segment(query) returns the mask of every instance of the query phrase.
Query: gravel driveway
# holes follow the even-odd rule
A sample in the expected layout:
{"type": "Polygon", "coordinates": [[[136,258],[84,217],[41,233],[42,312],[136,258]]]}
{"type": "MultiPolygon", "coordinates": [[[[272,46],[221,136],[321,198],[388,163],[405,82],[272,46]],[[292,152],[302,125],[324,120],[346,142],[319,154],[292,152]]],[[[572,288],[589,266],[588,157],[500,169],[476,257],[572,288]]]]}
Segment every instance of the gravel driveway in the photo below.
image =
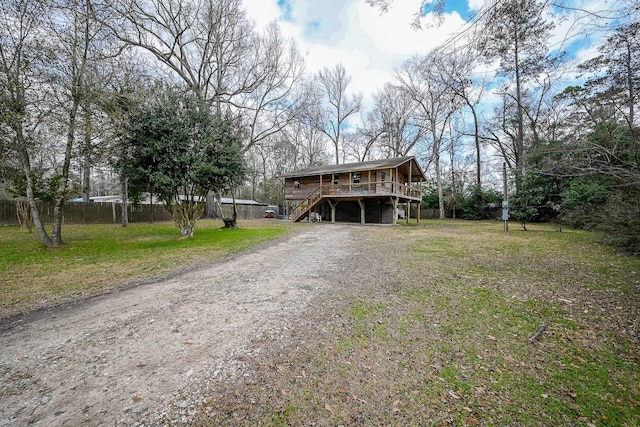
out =
{"type": "Polygon", "coordinates": [[[0,426],[52,426],[145,425],[168,422],[178,414],[193,411],[204,394],[208,379],[231,374],[234,354],[259,350],[251,347],[251,340],[283,326],[289,319],[303,313],[313,300],[336,286],[335,277],[355,273],[349,267],[348,257],[357,252],[358,236],[367,228],[358,226],[323,224],[300,228],[295,234],[244,254],[164,280],[109,294],[66,307],[0,322],[0,426]]]}

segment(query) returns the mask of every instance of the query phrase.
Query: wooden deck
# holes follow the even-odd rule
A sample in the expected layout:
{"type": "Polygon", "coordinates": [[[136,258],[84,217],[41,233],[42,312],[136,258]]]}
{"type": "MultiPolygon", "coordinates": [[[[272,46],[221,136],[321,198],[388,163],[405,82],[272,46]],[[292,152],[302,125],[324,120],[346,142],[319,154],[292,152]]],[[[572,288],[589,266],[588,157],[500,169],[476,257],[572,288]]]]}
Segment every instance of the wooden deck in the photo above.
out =
{"type": "Polygon", "coordinates": [[[294,208],[289,212],[289,219],[293,221],[299,221],[307,217],[312,210],[326,201],[333,202],[351,200],[361,201],[367,199],[388,199],[398,203],[421,202],[422,192],[422,188],[386,181],[373,182],[342,184],[336,185],[332,184],[320,185],[309,194],[294,208]]]}
{"type": "Polygon", "coordinates": [[[391,158],[354,163],[316,166],[291,172],[284,175],[285,197],[289,219],[299,221],[305,218],[312,219],[320,215],[323,220],[340,221],[348,222],[375,223],[395,224],[399,204],[406,204],[409,211],[412,205],[420,206],[422,199],[422,191],[421,184],[427,180],[413,155],[399,158],[391,158]]]}

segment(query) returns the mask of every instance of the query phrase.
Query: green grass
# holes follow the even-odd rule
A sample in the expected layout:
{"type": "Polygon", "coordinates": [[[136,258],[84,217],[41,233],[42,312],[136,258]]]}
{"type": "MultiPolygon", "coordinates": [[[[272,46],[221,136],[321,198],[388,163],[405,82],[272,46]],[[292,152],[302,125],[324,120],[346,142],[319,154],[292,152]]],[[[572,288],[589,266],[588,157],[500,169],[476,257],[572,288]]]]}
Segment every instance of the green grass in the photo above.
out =
{"type": "MultiPolygon", "coordinates": [[[[603,244],[598,234],[533,224],[526,233],[515,226],[504,234],[501,222],[425,221],[418,225],[391,227],[363,227],[359,232],[367,255],[353,254],[360,260],[370,260],[350,277],[341,278],[328,299],[305,310],[305,317],[296,319],[300,340],[283,350],[279,343],[271,359],[256,362],[255,373],[245,384],[215,384],[217,399],[208,405],[217,417],[201,420],[206,425],[388,425],[640,426],[640,259],[626,256],[603,244]],[[535,340],[531,339],[545,324],[547,329],[535,340]]],[[[289,226],[279,223],[242,224],[239,230],[220,230],[221,222],[202,222],[193,239],[181,240],[172,224],[135,224],[130,227],[65,225],[66,247],[53,250],[41,247],[35,237],[17,228],[3,228],[0,234],[1,311],[6,314],[106,291],[150,276],[166,274],[233,254],[285,233],[289,226]]]]}
{"type": "Polygon", "coordinates": [[[240,222],[240,229],[221,229],[222,221],[204,220],[199,222],[192,239],[180,239],[180,233],[172,223],[132,224],[126,228],[116,225],[83,225],[69,224],[64,226],[63,233],[66,245],[62,248],[48,249],[39,243],[37,236],[17,227],[5,227],[0,230],[0,317],[14,314],[84,296],[101,293],[152,276],[158,276],[240,252],[250,247],[282,235],[287,229],[286,223],[240,222]]]}
{"type": "MultiPolygon", "coordinates": [[[[417,310],[427,302],[432,308],[426,317],[439,324],[442,336],[457,345],[453,356],[445,351],[436,352],[443,368],[439,375],[446,380],[436,386],[444,396],[448,387],[460,398],[458,408],[453,411],[449,405],[436,405],[460,424],[479,422],[484,424],[551,425],[581,424],[612,425],[640,425],[640,378],[637,335],[628,333],[640,325],[637,310],[640,264],[638,259],[616,254],[611,248],[598,243],[599,236],[574,230],[555,232],[551,227],[535,225],[527,232],[516,230],[505,233],[494,232],[494,223],[472,223],[452,224],[442,230],[443,224],[438,221],[432,229],[428,224],[423,232],[413,231],[418,239],[409,266],[422,265],[426,273],[404,289],[398,304],[400,312],[408,305],[417,310]],[[548,325],[548,331],[542,335],[539,342],[527,341],[543,324],[548,325]]],[[[434,405],[431,399],[424,404],[434,405]]]]}
{"type": "MultiPolygon", "coordinates": [[[[270,384],[268,390],[288,389],[287,396],[252,394],[252,399],[271,401],[276,408],[296,407],[296,411],[277,411],[280,425],[369,425],[602,426],[640,426],[640,259],[616,253],[611,247],[601,244],[599,235],[575,230],[554,231],[556,227],[530,224],[527,233],[514,226],[505,234],[500,222],[426,221],[419,225],[365,229],[374,236],[377,257],[390,257],[387,273],[375,272],[379,281],[364,289],[361,285],[348,296],[342,313],[330,315],[321,326],[328,331],[314,344],[310,337],[306,352],[277,362],[290,367],[270,376],[265,373],[252,380],[257,384],[270,384]],[[546,329],[536,340],[532,338],[546,324],[546,329]]],[[[227,425],[268,425],[272,413],[250,413],[238,409],[227,425]]],[[[372,241],[367,240],[367,255],[374,253],[372,241]]]]}

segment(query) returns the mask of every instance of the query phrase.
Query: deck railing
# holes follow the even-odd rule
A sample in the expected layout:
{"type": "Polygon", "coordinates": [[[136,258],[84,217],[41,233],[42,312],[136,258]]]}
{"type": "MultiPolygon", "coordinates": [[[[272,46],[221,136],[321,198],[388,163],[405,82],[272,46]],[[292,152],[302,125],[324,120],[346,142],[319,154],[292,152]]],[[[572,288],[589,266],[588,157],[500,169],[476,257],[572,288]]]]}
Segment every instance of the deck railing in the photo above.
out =
{"type": "Polygon", "coordinates": [[[309,208],[317,201],[322,197],[322,187],[319,187],[311,193],[291,211],[289,215],[289,219],[295,221],[303,215],[304,215],[309,208]]]}
{"type": "Polygon", "coordinates": [[[422,192],[421,188],[395,182],[380,181],[374,182],[355,183],[345,184],[324,184],[321,186],[323,195],[368,195],[385,194],[405,196],[417,198],[421,198],[422,192]]]}
{"type": "Polygon", "coordinates": [[[308,210],[313,207],[316,202],[324,196],[342,196],[347,197],[351,196],[384,195],[404,196],[415,198],[421,198],[422,194],[422,189],[418,187],[412,187],[409,185],[385,181],[373,182],[342,184],[324,184],[315,189],[304,199],[296,206],[292,209],[289,215],[289,219],[295,221],[306,214],[308,214],[308,210]]]}

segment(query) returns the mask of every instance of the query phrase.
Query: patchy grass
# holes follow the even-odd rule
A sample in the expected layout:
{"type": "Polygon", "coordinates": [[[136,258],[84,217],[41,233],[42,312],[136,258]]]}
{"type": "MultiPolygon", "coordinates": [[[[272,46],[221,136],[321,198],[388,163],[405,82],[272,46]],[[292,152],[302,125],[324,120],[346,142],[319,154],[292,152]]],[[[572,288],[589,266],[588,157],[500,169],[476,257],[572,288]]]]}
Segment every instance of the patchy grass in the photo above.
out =
{"type": "Polygon", "coordinates": [[[288,229],[287,224],[278,222],[249,221],[241,222],[239,229],[221,229],[222,222],[211,220],[199,221],[193,239],[179,239],[180,235],[173,223],[133,224],[126,228],[116,225],[65,225],[63,230],[66,246],[55,249],[48,249],[39,244],[37,237],[17,227],[4,227],[0,235],[0,318],[41,307],[53,305],[72,299],[101,293],[150,277],[157,277],[189,268],[245,250],[250,247],[281,235],[288,229]]]}
{"type": "MultiPolygon", "coordinates": [[[[362,237],[370,261],[353,267],[361,281],[354,287],[354,277],[335,279],[345,286],[345,292],[329,297],[296,323],[288,348],[247,364],[254,376],[218,383],[198,422],[202,425],[398,425],[639,426],[640,418],[640,260],[616,253],[611,247],[601,245],[596,234],[531,224],[527,233],[515,227],[508,233],[502,232],[502,222],[427,221],[419,226],[363,228],[362,237]]],[[[353,262],[364,263],[362,254],[355,254],[353,262]]]]}

